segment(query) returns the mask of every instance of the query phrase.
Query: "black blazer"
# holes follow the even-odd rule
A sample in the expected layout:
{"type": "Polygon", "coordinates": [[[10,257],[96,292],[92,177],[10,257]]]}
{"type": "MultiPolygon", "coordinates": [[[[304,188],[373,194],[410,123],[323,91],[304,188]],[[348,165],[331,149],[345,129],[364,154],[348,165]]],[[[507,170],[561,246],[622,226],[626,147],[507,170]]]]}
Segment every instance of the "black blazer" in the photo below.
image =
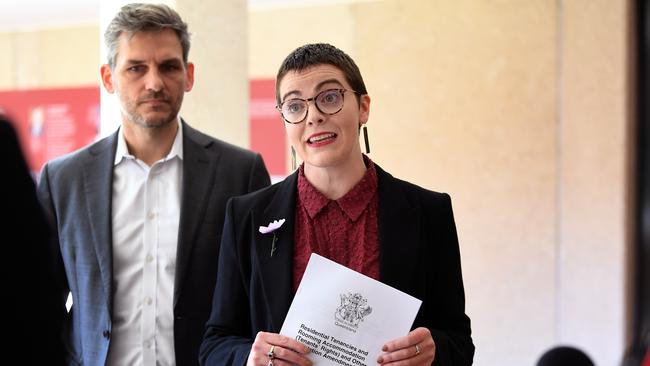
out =
{"type": "MultiPolygon", "coordinates": [[[[74,153],[47,163],[42,170],[38,193],[48,218],[56,229],[53,245],[58,254],[56,266],[63,286],[59,289],[62,303],[70,290],[74,300],[72,310],[66,317],[64,330],[67,349],[68,364],[101,365],[105,362],[111,339],[113,292],[112,230],[112,191],[113,171],[118,132],[74,153]]],[[[219,248],[227,201],[230,197],[244,194],[269,185],[270,179],[260,155],[213,138],[193,129],[183,121],[183,180],[173,301],[175,358],[177,366],[196,365],[205,323],[210,313],[212,295],[216,279],[219,248]]]]}
{"type": "MultiPolygon", "coordinates": [[[[297,172],[285,180],[265,189],[230,200],[227,206],[213,306],[200,352],[201,363],[207,365],[244,365],[257,331],[279,332],[294,296],[292,285],[295,209],[297,190],[297,172]],[[287,221],[277,232],[276,252],[271,258],[270,251],[273,236],[259,233],[258,227],[283,217],[287,221]]],[[[434,365],[468,365],[472,363],[474,351],[469,320],[465,313],[465,302],[458,242],[449,195],[429,191],[393,177],[376,165],[378,175],[379,205],[378,221],[380,253],[380,281],[424,301],[414,322],[413,329],[421,326],[429,328],[437,347],[434,365]]]]}

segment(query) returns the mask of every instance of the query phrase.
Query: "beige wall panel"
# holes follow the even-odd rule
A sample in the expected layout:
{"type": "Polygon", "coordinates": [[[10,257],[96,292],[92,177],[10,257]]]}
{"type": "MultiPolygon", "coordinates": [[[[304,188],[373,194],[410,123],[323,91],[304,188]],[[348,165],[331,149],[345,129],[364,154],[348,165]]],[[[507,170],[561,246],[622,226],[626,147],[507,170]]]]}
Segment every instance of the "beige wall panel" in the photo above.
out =
{"type": "Polygon", "coordinates": [[[10,33],[0,33],[0,50],[4,50],[0,54],[0,90],[8,90],[13,88],[14,84],[14,50],[13,52],[14,44],[14,36],[10,33]]]}
{"type": "Polygon", "coordinates": [[[248,96],[248,69],[247,65],[248,53],[247,43],[248,29],[246,2],[244,0],[215,2],[198,0],[176,0],[176,8],[188,24],[192,37],[192,44],[189,57],[196,65],[194,89],[186,95],[181,114],[191,125],[213,136],[243,147],[249,147],[248,96]]]}
{"type": "Polygon", "coordinates": [[[34,89],[60,87],[99,85],[99,43],[97,26],[84,26],[80,27],[46,29],[29,32],[19,32],[0,35],[0,42],[7,44],[5,55],[0,57],[0,63],[4,71],[0,75],[0,89],[34,89]]]}
{"type": "Polygon", "coordinates": [[[308,43],[323,42],[332,44],[348,52],[353,58],[356,56],[354,47],[356,39],[354,35],[356,21],[353,17],[352,8],[348,5],[337,5],[337,6],[285,8],[275,10],[253,11],[249,12],[250,27],[249,48],[249,77],[254,78],[274,78],[282,61],[291,51],[300,46],[308,43]]]}
{"type": "Polygon", "coordinates": [[[20,89],[37,88],[42,87],[41,81],[43,68],[41,65],[44,61],[40,52],[41,41],[41,36],[40,32],[23,32],[14,34],[14,46],[13,50],[15,63],[13,71],[15,78],[13,89],[20,89]]]}
{"type": "Polygon", "coordinates": [[[388,1],[359,9],[359,61],[373,99],[369,127],[374,148],[371,156],[395,174],[431,189],[449,192],[452,196],[462,252],[468,312],[472,319],[477,348],[476,365],[533,364],[535,359],[553,339],[554,332],[555,140],[556,93],[555,88],[555,1],[515,2],[437,1],[388,1]]]}
{"type": "Polygon", "coordinates": [[[627,83],[625,70],[628,66],[628,10],[625,2],[582,0],[584,1],[564,1],[563,20],[562,115],[561,168],[561,203],[562,280],[559,290],[561,294],[560,340],[573,342],[588,350],[601,365],[616,365],[620,363],[624,347],[624,255],[628,238],[625,231],[627,183],[626,154],[629,138],[626,134],[628,124],[626,108],[632,91],[627,83]]]}
{"type": "Polygon", "coordinates": [[[70,28],[46,30],[39,32],[39,47],[38,54],[40,58],[37,65],[40,72],[39,87],[58,87],[96,85],[100,85],[99,32],[99,26],[87,26],[70,28]]]}

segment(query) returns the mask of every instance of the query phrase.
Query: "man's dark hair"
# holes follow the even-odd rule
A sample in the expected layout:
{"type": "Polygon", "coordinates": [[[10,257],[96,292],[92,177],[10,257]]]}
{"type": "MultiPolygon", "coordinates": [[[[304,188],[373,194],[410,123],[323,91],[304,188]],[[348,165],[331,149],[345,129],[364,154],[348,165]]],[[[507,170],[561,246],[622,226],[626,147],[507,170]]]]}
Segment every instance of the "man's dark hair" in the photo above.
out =
{"type": "Polygon", "coordinates": [[[282,63],[276,77],[276,101],[278,105],[282,102],[280,98],[279,86],[283,77],[290,71],[299,72],[303,71],[317,65],[327,64],[336,67],[342,71],[351,88],[360,95],[367,94],[367,91],[363,79],[359,70],[353,59],[341,50],[329,44],[321,43],[303,45],[296,49],[287,56],[282,63]]]}

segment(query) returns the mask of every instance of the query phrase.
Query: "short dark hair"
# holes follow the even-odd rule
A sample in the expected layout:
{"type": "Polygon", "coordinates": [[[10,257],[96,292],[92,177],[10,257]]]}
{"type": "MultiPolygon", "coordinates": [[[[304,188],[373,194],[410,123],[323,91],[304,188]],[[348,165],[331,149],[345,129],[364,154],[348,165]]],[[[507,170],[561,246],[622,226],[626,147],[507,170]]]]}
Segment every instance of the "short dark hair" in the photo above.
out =
{"type": "Polygon", "coordinates": [[[166,5],[162,4],[152,4],[134,3],[123,6],[109,24],[104,34],[105,42],[108,49],[108,63],[112,70],[116,61],[119,37],[123,33],[127,33],[130,37],[137,32],[144,31],[158,31],[168,29],[174,30],[178,37],[182,47],[183,57],[183,62],[187,64],[188,57],[190,46],[190,35],[186,24],[177,12],[166,5]]]}
{"type": "Polygon", "coordinates": [[[351,57],[341,50],[329,44],[323,43],[317,43],[313,44],[307,44],[300,47],[291,52],[283,61],[278,71],[276,78],[276,101],[278,105],[281,103],[279,88],[280,82],[287,73],[291,71],[299,72],[314,66],[326,64],[334,66],[342,71],[351,88],[360,95],[367,94],[366,87],[358,67],[351,57]]]}
{"type": "Polygon", "coordinates": [[[579,349],[571,346],[556,346],[546,351],[537,362],[536,366],[594,366],[593,362],[586,353],[579,349]]]}

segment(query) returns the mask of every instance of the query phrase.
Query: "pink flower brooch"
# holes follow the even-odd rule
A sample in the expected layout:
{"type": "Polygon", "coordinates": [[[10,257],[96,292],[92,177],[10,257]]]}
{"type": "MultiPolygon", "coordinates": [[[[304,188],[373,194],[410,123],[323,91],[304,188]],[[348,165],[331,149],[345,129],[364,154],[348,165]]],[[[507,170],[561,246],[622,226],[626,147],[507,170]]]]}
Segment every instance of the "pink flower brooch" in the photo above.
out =
{"type": "Polygon", "coordinates": [[[281,227],[284,223],[287,220],[283,219],[279,219],[281,220],[275,220],[268,224],[268,226],[260,226],[259,228],[259,232],[263,234],[273,233],[273,237],[270,255],[272,257],[277,248],[276,246],[277,236],[275,231],[281,227]]]}

